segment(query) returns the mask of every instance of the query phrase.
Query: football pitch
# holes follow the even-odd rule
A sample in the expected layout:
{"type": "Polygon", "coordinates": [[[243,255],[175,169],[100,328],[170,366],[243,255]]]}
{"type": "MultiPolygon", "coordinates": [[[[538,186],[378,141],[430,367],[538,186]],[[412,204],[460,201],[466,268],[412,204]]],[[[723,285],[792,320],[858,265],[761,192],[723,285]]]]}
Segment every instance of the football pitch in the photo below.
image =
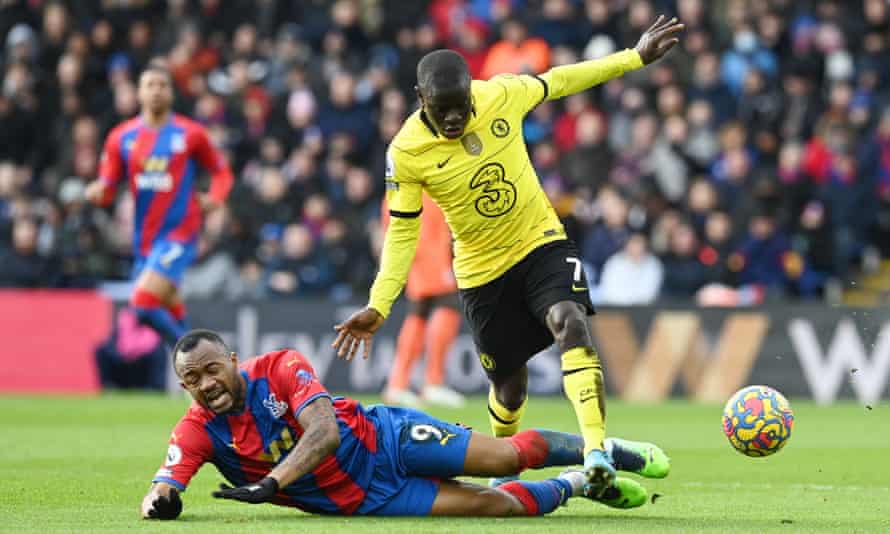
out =
{"type": "MultiPolygon", "coordinates": [[[[213,533],[235,532],[402,533],[522,533],[685,532],[890,532],[890,405],[882,404],[869,409],[852,403],[821,407],[791,398],[796,418],[791,440],[784,450],[767,459],[750,459],[733,451],[721,431],[722,407],[676,401],[652,406],[609,403],[609,435],[657,442],[672,456],[673,470],[667,479],[642,481],[656,500],[633,511],[620,511],[577,499],[548,517],[495,519],[323,517],[306,515],[292,509],[218,501],[209,496],[222,479],[212,466],[205,466],[184,495],[184,512],[178,521],[161,523],[139,520],[139,504],[164,456],[169,432],[186,407],[186,399],[152,395],[115,394],[92,398],[0,396],[0,532],[118,532],[131,531],[213,533]]],[[[523,426],[573,431],[577,426],[568,402],[558,398],[531,398],[523,426]]],[[[428,410],[438,417],[487,430],[485,401],[478,397],[463,410],[428,410]]],[[[523,478],[540,478],[559,470],[527,472],[523,478]]]]}

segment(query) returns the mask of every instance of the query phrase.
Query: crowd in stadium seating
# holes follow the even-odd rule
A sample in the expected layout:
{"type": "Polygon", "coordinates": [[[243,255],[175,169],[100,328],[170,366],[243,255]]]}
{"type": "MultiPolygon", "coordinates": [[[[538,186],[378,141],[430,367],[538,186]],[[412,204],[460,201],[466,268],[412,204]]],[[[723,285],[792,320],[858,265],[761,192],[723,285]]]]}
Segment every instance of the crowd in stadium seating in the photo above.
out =
{"type": "Polygon", "coordinates": [[[830,279],[846,280],[869,254],[890,255],[890,10],[887,0],[411,0],[231,0],[103,1],[1,0],[0,19],[0,287],[86,287],[129,276],[132,202],[123,194],[112,210],[94,209],[83,202],[84,183],[95,177],[103,137],[114,124],[137,113],[135,82],[140,70],[152,57],[165,56],[177,86],[176,110],[205,124],[236,170],[237,182],[227,208],[208,217],[197,263],[184,282],[186,297],[280,297],[313,295],[345,300],[365,293],[375,272],[385,147],[415,105],[414,68],[424,53],[446,45],[464,54],[475,77],[485,78],[504,70],[533,72],[630,47],[660,12],[675,14],[688,26],[680,45],[662,62],[566,100],[541,104],[526,118],[525,133],[534,165],[553,204],[578,243],[599,303],[642,304],[657,298],[698,298],[700,302],[753,303],[772,296],[819,297],[830,279]]]}

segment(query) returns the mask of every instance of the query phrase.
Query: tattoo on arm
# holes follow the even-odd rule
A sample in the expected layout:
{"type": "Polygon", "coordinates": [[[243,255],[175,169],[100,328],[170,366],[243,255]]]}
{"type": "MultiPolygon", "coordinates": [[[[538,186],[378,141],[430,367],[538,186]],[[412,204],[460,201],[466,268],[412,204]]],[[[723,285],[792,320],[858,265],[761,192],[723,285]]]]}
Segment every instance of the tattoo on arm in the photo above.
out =
{"type": "Polygon", "coordinates": [[[320,397],[309,404],[301,411],[298,421],[305,431],[294,448],[268,475],[278,480],[279,487],[283,488],[316,468],[326,457],[335,452],[340,443],[339,430],[333,407],[329,398],[320,397]]]}

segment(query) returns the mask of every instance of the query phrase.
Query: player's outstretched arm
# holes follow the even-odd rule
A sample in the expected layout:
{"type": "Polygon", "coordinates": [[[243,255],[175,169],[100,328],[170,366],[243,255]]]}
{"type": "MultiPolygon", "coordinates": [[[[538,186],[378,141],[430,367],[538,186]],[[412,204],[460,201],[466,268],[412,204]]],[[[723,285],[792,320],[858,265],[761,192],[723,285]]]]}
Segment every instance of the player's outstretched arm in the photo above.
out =
{"type": "MultiPolygon", "coordinates": [[[[368,358],[370,354],[372,338],[375,332],[381,327],[393,304],[405,285],[417,248],[420,231],[420,212],[404,214],[390,211],[391,217],[385,236],[379,271],[371,289],[369,303],[367,307],[357,312],[342,323],[333,328],[339,333],[332,345],[338,352],[338,356],[351,361],[363,343],[364,345],[364,358],[368,358]]],[[[417,187],[419,199],[419,185],[417,187]]]]}
{"type": "Polygon", "coordinates": [[[162,482],[153,483],[148,493],[142,501],[141,511],[143,519],[151,519],[172,520],[177,518],[180,514],[182,510],[182,502],[177,489],[172,485],[162,482]]]}
{"type": "Polygon", "coordinates": [[[304,431],[293,450],[265,477],[258,482],[234,488],[221,483],[220,489],[212,494],[215,498],[230,499],[255,504],[271,501],[281,487],[285,487],[306,474],[311,472],[339,447],[340,443],[339,429],[332,404],[328,397],[319,397],[304,407],[297,419],[304,431]]]}
{"type": "Polygon", "coordinates": [[[653,25],[645,31],[634,48],[620,51],[598,59],[555,67],[538,77],[545,85],[545,98],[549,100],[556,99],[583,91],[656,61],[662,57],[679,42],[679,34],[685,27],[674,18],[667,20],[660,15],[653,25]]]}

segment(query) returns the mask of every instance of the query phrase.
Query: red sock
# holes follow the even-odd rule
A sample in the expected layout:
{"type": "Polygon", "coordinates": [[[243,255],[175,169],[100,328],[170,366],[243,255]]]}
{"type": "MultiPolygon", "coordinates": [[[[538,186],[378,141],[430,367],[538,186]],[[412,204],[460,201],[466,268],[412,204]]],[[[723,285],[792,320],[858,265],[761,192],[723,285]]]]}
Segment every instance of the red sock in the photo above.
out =
{"type": "Polygon", "coordinates": [[[130,302],[140,321],[154,328],[164,339],[169,345],[174,345],[177,341],[186,331],[184,325],[177,321],[157,296],[141,288],[135,288],[131,297],[130,302]]]}
{"type": "Polygon", "coordinates": [[[130,304],[135,307],[139,308],[150,309],[159,308],[163,306],[159,298],[155,295],[143,289],[136,287],[133,292],[130,299],[130,304]]]}
{"type": "Polygon", "coordinates": [[[535,430],[526,430],[518,433],[511,437],[507,438],[517,452],[519,458],[520,470],[539,467],[543,464],[548,454],[548,444],[541,434],[535,430]]]}
{"type": "Polygon", "coordinates": [[[520,470],[556,466],[566,466],[580,464],[584,461],[583,451],[584,445],[583,438],[577,435],[541,429],[533,429],[520,432],[508,439],[517,452],[519,458],[520,470]]]}
{"type": "Polygon", "coordinates": [[[424,334],[426,327],[426,320],[417,315],[411,314],[404,321],[397,341],[396,356],[388,381],[387,388],[393,390],[404,390],[409,386],[411,372],[416,361],[422,353],[423,347],[424,334]]]}
{"type": "Polygon", "coordinates": [[[500,485],[497,489],[513,495],[523,506],[527,515],[531,516],[548,514],[566,502],[572,494],[572,488],[568,481],[557,478],[535,482],[513,481],[500,485]]]}
{"type": "Polygon", "coordinates": [[[439,385],[444,383],[444,374],[445,362],[449,351],[459,331],[460,325],[460,315],[458,311],[448,307],[437,308],[433,314],[429,323],[427,349],[426,376],[425,383],[431,385],[439,385]]]}
{"type": "Polygon", "coordinates": [[[182,322],[186,315],[186,310],[183,302],[181,301],[171,306],[167,306],[167,309],[176,320],[182,322]]]}

